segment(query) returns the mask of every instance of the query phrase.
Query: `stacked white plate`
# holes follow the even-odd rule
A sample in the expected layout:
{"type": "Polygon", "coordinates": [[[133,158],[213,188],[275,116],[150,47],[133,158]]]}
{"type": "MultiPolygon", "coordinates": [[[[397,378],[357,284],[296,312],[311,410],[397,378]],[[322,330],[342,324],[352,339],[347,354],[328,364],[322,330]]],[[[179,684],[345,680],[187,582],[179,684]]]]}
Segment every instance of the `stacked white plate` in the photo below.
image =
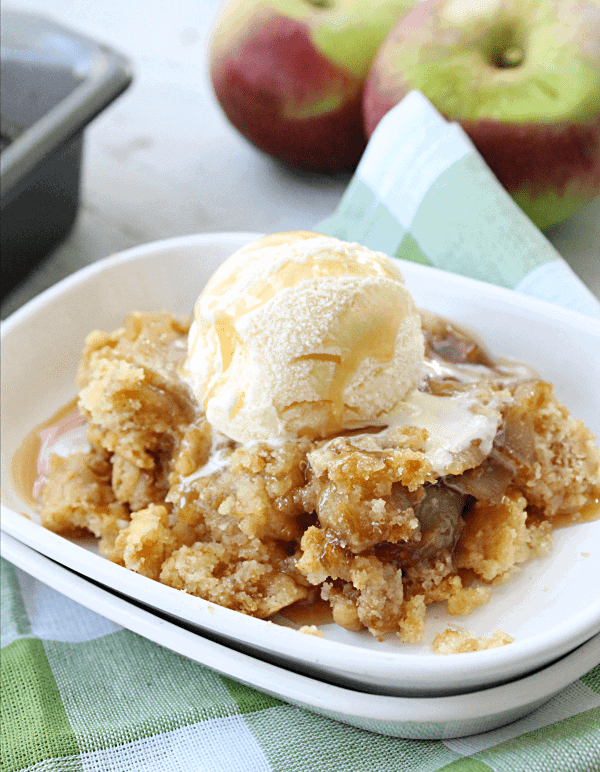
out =
{"type": "MultiPolygon", "coordinates": [[[[597,562],[600,551],[600,523],[592,522],[558,530],[550,556],[526,564],[510,583],[494,589],[492,600],[462,623],[479,636],[501,629],[516,638],[510,646],[468,654],[436,657],[428,645],[437,633],[457,623],[440,608],[429,614],[425,644],[408,646],[391,639],[381,642],[366,634],[351,633],[332,624],[320,626],[325,638],[302,635],[286,623],[270,623],[233,612],[152,581],[103,559],[88,542],[72,542],[44,529],[11,480],[11,459],[27,434],[76,396],[74,378],[85,336],[93,329],[114,330],[130,310],[190,312],[197,295],[220,262],[258,234],[239,233],[189,236],[135,248],[85,268],[30,302],[3,324],[2,528],[4,553],[12,561],[68,595],[145,636],[235,678],[294,703],[371,730],[406,737],[447,737],[490,729],[532,710],[600,661],[600,597],[598,593],[597,562]],[[103,585],[98,587],[72,571],[103,585]]],[[[600,434],[597,391],[600,375],[600,324],[586,317],[513,292],[406,262],[401,269],[418,305],[475,328],[495,353],[528,363],[554,385],[559,398],[596,433],[600,434]]]]}

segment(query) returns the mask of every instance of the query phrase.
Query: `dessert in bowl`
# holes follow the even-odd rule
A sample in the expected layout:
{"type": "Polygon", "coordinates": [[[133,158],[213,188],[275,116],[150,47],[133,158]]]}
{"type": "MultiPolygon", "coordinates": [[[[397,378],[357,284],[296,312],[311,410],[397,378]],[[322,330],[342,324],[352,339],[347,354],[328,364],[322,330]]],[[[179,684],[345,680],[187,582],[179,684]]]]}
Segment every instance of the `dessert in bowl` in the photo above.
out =
{"type": "MultiPolygon", "coordinates": [[[[117,563],[141,574],[137,579],[157,586],[154,596],[171,599],[169,612],[186,619],[195,595],[212,605],[214,617],[227,618],[215,604],[261,618],[325,601],[342,633],[339,645],[330,623],[306,631],[325,633],[325,639],[302,637],[317,664],[343,651],[350,639],[373,661],[364,664],[365,681],[381,688],[387,680],[372,673],[393,658],[400,683],[412,685],[404,670],[418,650],[473,653],[423,663],[421,684],[435,672],[454,673],[439,689],[468,688],[473,678],[510,678],[534,664],[519,653],[519,630],[506,626],[506,588],[523,586],[515,568],[549,560],[526,562],[548,550],[553,523],[583,520],[590,514],[598,496],[598,452],[589,432],[558,403],[550,388],[527,367],[497,360],[470,334],[430,313],[419,313],[404,286],[395,261],[313,234],[290,234],[279,244],[260,242],[218,270],[198,304],[191,332],[186,321],[157,310],[132,314],[116,332],[94,332],[88,339],[79,372],[81,410],[88,422],[89,451],[55,460],[42,493],[42,517],[47,526],[66,534],[83,527],[100,537],[101,551],[117,563]],[[312,282],[314,293],[328,296],[322,285],[333,279],[348,291],[339,313],[322,314],[330,326],[319,339],[297,299],[286,309],[288,297],[312,282]],[[245,395],[272,382],[267,350],[253,348],[251,334],[262,327],[272,335],[283,334],[289,345],[276,344],[271,354],[284,370],[297,365],[292,383],[276,378],[266,391],[277,398],[259,412],[260,395],[245,403],[245,395]],[[307,260],[321,265],[317,282],[302,270],[284,285],[284,301],[265,277],[281,271],[282,265],[305,268],[307,260]],[[488,655],[488,673],[464,677],[471,666],[448,663],[488,655]],[[253,276],[248,255],[268,250],[279,256],[253,276]],[[438,615],[444,617],[438,637],[428,634],[426,608],[438,615]],[[475,650],[508,642],[514,636],[515,656],[475,650]],[[399,389],[389,398],[390,369],[397,360],[399,389]],[[372,332],[385,324],[391,329],[384,347],[372,332]],[[494,604],[496,595],[504,599],[483,623],[479,610],[494,604]],[[193,362],[199,350],[207,364],[201,373],[193,362]],[[253,384],[243,378],[256,364],[258,376],[253,384]],[[372,384],[380,384],[381,395],[369,403],[372,384]],[[281,320],[291,319],[295,329],[282,332],[281,320]],[[363,345],[363,355],[354,357],[352,342],[363,345]],[[479,614],[475,635],[465,630],[479,614]],[[448,631],[446,608],[457,628],[448,631]],[[339,269],[344,260],[361,270],[339,269]],[[342,390],[334,374],[342,372],[345,385],[342,390]],[[309,348],[293,348],[290,336],[309,348]],[[351,319],[350,332],[339,320],[351,319]]],[[[597,612],[572,607],[583,620],[575,641],[563,629],[559,646],[541,645],[547,662],[593,634],[597,612]]],[[[281,655],[294,632],[271,626],[261,648],[281,655]]],[[[240,641],[256,646],[260,620],[237,615],[240,641]]]]}

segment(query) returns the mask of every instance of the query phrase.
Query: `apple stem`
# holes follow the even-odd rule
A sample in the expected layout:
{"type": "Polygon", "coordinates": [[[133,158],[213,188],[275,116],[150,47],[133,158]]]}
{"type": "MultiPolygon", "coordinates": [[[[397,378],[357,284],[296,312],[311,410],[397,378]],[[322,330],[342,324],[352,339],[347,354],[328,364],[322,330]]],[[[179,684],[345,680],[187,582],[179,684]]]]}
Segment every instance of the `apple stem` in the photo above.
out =
{"type": "Polygon", "coordinates": [[[499,68],[512,68],[520,66],[524,59],[524,54],[523,50],[517,47],[509,47],[497,57],[496,63],[499,68]]]}

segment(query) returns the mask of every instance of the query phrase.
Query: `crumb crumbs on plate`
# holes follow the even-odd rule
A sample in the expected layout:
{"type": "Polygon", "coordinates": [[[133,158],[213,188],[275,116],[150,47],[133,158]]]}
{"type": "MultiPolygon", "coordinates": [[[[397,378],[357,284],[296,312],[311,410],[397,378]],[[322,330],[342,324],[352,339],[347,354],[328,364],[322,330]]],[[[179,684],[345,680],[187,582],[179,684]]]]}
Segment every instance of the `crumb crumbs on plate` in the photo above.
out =
{"type": "Polygon", "coordinates": [[[434,640],[431,647],[434,653],[440,655],[444,655],[480,651],[500,647],[514,642],[514,638],[501,630],[497,630],[490,638],[480,637],[468,631],[463,632],[456,630],[447,629],[446,631],[437,635],[434,640]]]}
{"type": "Polygon", "coordinates": [[[321,630],[314,624],[312,625],[304,625],[299,628],[299,632],[304,634],[313,636],[323,638],[324,636],[321,630]]]}

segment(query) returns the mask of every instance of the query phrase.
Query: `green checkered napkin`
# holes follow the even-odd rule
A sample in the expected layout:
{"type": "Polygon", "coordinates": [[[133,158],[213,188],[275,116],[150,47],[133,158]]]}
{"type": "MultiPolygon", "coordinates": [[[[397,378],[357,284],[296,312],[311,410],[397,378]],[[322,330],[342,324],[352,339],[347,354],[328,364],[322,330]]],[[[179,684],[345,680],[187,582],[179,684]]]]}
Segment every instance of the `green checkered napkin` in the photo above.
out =
{"type": "Polygon", "coordinates": [[[394,256],[519,291],[595,317],[600,318],[600,303],[500,185],[460,126],[446,121],[420,92],[412,91],[379,123],[337,210],[317,229],[344,240],[354,241],[394,256]]]}
{"type": "Polygon", "coordinates": [[[404,740],[373,734],[310,713],[250,689],[120,627],[81,606],[2,560],[1,565],[2,635],[1,772],[24,770],[35,772],[138,772],[405,772],[491,772],[598,772],[600,768],[600,666],[529,716],[503,728],[477,736],[446,741],[404,740]]]}
{"type": "MultiPolygon", "coordinates": [[[[478,736],[442,741],[396,739],[366,732],[308,712],[252,690],[122,628],[70,600],[2,560],[1,771],[62,772],[332,772],[491,772],[600,772],[600,665],[527,718],[478,736]]],[[[337,212],[319,230],[395,255],[520,290],[600,317],[599,305],[542,236],[512,204],[457,127],[449,127],[418,94],[391,111],[373,138],[337,212]]]]}

